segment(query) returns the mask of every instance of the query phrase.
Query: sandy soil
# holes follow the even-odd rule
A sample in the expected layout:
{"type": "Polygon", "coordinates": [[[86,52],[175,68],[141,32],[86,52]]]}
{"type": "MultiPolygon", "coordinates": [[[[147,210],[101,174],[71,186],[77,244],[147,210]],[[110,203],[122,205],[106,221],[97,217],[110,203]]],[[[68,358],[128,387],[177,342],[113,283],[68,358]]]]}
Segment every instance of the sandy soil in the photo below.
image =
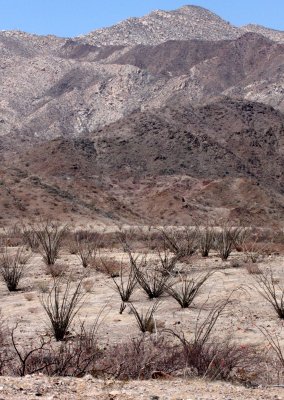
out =
{"type": "MultiPolygon", "coordinates": [[[[180,264],[179,268],[184,271],[192,270],[198,273],[211,270],[215,271],[202,290],[191,308],[183,309],[171,298],[167,296],[163,297],[156,316],[158,331],[164,328],[180,329],[188,335],[193,332],[196,318],[205,316],[211,306],[218,300],[231,296],[234,301],[216,325],[216,336],[224,338],[229,335],[240,344],[259,344],[264,351],[269,353],[268,345],[258,327],[264,327],[272,332],[281,334],[282,324],[275,314],[270,305],[266,303],[256,290],[254,276],[247,273],[246,264],[241,263],[239,267],[232,267],[232,260],[243,260],[243,255],[235,252],[227,262],[223,262],[214,254],[206,259],[194,255],[187,264],[180,264]]],[[[47,399],[83,399],[87,398],[106,399],[195,399],[284,399],[284,388],[263,388],[249,389],[224,383],[214,383],[201,380],[180,380],[136,382],[121,382],[96,380],[89,376],[81,379],[57,378],[53,379],[38,375],[33,377],[17,378],[0,377],[0,399],[33,399],[40,396],[47,399]]],[[[134,317],[127,306],[123,314],[119,314],[120,299],[117,293],[112,289],[111,280],[108,276],[93,269],[83,269],[77,257],[64,251],[59,262],[66,264],[66,274],[72,273],[75,280],[86,273],[87,287],[94,286],[88,292],[83,306],[80,312],[80,320],[85,319],[90,326],[104,306],[103,319],[99,331],[101,342],[116,343],[128,340],[139,333],[134,317]]],[[[20,284],[20,290],[14,293],[9,293],[4,284],[0,283],[1,311],[9,327],[13,327],[17,321],[18,325],[16,336],[20,343],[26,344],[33,340],[36,334],[47,334],[47,321],[39,299],[42,289],[51,283],[51,277],[45,274],[45,267],[40,255],[37,254],[30,260],[26,276],[20,284]]],[[[284,282],[284,257],[280,255],[267,257],[259,264],[261,268],[271,267],[278,279],[284,282]]],[[[137,289],[133,297],[133,304],[139,309],[149,308],[149,301],[142,289],[137,289]]],[[[125,254],[116,250],[105,250],[100,254],[126,260],[125,254]]]]}

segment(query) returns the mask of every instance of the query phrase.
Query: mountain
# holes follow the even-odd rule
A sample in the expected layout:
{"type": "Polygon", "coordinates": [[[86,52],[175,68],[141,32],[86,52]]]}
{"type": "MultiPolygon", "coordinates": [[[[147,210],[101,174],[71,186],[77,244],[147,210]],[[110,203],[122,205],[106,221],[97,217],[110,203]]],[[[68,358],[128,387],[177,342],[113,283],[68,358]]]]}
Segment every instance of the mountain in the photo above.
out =
{"type": "Polygon", "coordinates": [[[88,221],[93,218],[105,222],[120,222],[190,223],[193,218],[208,216],[218,218],[225,216],[256,223],[283,223],[284,192],[283,170],[284,164],[284,55],[283,32],[253,25],[239,28],[232,26],[210,11],[194,6],[186,6],[174,11],[156,11],[145,17],[130,19],[112,27],[96,31],[84,36],[66,39],[53,36],[38,36],[16,31],[0,31],[0,152],[2,159],[0,167],[0,216],[8,220],[47,214],[77,221],[88,221]]]}
{"type": "Polygon", "coordinates": [[[121,22],[111,27],[97,30],[86,35],[83,35],[75,39],[91,44],[99,46],[112,45],[120,45],[131,46],[140,44],[147,45],[156,45],[171,40],[206,40],[215,41],[220,40],[235,39],[241,36],[246,32],[253,32],[261,34],[268,37],[269,39],[284,43],[284,32],[274,30],[251,24],[240,28],[236,27],[225,21],[212,12],[202,7],[190,5],[187,5],[173,11],[169,11],[157,10],[144,17],[138,18],[131,18],[121,22]]]}
{"type": "Polygon", "coordinates": [[[61,136],[75,136],[85,135],[109,123],[114,122],[136,110],[158,108],[173,101],[189,101],[193,104],[201,104],[215,97],[222,96],[258,101],[284,111],[283,93],[284,79],[284,46],[255,33],[247,33],[239,38],[232,40],[206,41],[202,40],[176,41],[171,40],[154,46],[139,45],[130,47],[116,46],[97,47],[70,40],[54,38],[40,38],[32,36],[15,34],[10,36],[2,33],[0,37],[0,46],[1,66],[0,75],[2,84],[0,88],[1,101],[0,106],[0,147],[7,148],[19,143],[19,139],[25,141],[49,139],[61,136]]]}

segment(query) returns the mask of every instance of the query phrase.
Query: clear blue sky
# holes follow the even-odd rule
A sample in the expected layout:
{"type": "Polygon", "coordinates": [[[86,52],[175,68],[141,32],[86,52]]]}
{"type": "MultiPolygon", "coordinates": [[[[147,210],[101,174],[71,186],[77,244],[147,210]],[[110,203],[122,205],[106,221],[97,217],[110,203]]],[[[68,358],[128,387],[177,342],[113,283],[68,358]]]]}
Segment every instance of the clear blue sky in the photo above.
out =
{"type": "Polygon", "coordinates": [[[108,26],[132,16],[142,16],[156,9],[172,10],[186,4],[198,5],[209,9],[234,25],[243,25],[249,23],[255,23],[267,26],[275,29],[284,30],[284,0],[188,0],[75,0],[0,0],[0,30],[20,29],[27,32],[41,34],[52,34],[69,37],[79,35],[101,27],[108,26]]]}

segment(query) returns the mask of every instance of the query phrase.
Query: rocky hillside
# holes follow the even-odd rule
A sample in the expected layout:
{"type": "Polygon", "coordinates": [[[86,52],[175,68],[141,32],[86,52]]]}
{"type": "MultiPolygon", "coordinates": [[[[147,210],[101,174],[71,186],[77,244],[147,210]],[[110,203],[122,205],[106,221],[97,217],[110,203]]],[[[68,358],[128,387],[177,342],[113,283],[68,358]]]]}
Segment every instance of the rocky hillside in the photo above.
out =
{"type": "Polygon", "coordinates": [[[171,40],[207,40],[214,41],[218,40],[235,39],[239,37],[245,32],[254,32],[259,33],[273,40],[284,43],[284,32],[277,31],[256,25],[249,25],[239,28],[232,25],[215,14],[204,8],[197,6],[188,5],[173,11],[169,11],[157,10],[142,18],[131,18],[121,22],[111,27],[97,30],[86,35],[78,37],[77,39],[84,42],[98,46],[113,45],[120,45],[131,46],[139,44],[148,45],[156,45],[171,40]]]}
{"type": "Polygon", "coordinates": [[[140,45],[130,47],[118,46],[107,46],[99,47],[68,40],[51,37],[42,38],[29,35],[0,33],[0,53],[1,59],[0,146],[6,149],[23,141],[45,140],[61,136],[79,136],[89,134],[95,130],[128,115],[136,110],[158,109],[166,104],[188,101],[193,105],[206,103],[217,97],[224,96],[262,102],[284,112],[283,92],[284,82],[284,46],[255,33],[247,33],[237,39],[213,41],[196,40],[168,41],[154,46],[140,45]]]}
{"type": "Polygon", "coordinates": [[[193,217],[207,213],[214,216],[231,215],[259,222],[277,222],[283,217],[283,200],[284,54],[283,33],[256,26],[236,28],[209,11],[196,6],[187,6],[171,12],[156,11],[145,17],[127,20],[113,27],[93,32],[81,38],[66,39],[49,36],[44,37],[17,32],[0,32],[1,81],[0,94],[0,151],[3,162],[0,168],[0,213],[8,218],[21,218],[35,214],[51,213],[68,218],[100,218],[104,221],[110,220],[172,222],[181,223],[193,217]]]}
{"type": "Polygon", "coordinates": [[[256,103],[226,99],[199,107],[185,106],[168,106],[156,111],[137,111],[115,123],[98,130],[87,138],[59,138],[37,145],[19,154],[2,174],[1,196],[6,205],[5,216],[22,218],[26,216],[50,214],[60,216],[64,219],[78,220],[95,218],[104,222],[132,221],[138,223],[183,223],[207,216],[218,218],[226,216],[241,219],[249,223],[278,223],[283,220],[284,202],[283,182],[284,152],[284,116],[270,107],[256,103]]]}

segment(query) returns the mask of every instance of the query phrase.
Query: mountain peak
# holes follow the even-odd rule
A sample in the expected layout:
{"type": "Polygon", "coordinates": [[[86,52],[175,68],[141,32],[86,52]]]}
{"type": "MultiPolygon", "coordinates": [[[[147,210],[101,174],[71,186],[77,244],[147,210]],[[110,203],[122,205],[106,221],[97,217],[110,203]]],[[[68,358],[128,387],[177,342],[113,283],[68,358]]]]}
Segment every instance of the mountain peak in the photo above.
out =
{"type": "Polygon", "coordinates": [[[234,39],[239,36],[238,29],[234,27],[212,12],[204,8],[198,6],[186,5],[176,10],[170,11],[156,10],[145,16],[140,18],[131,18],[121,22],[111,27],[94,31],[85,36],[79,38],[90,44],[101,46],[106,45],[122,45],[131,46],[139,44],[150,45],[154,45],[165,42],[169,40],[189,40],[193,39],[204,40],[219,40],[234,39]]]}

